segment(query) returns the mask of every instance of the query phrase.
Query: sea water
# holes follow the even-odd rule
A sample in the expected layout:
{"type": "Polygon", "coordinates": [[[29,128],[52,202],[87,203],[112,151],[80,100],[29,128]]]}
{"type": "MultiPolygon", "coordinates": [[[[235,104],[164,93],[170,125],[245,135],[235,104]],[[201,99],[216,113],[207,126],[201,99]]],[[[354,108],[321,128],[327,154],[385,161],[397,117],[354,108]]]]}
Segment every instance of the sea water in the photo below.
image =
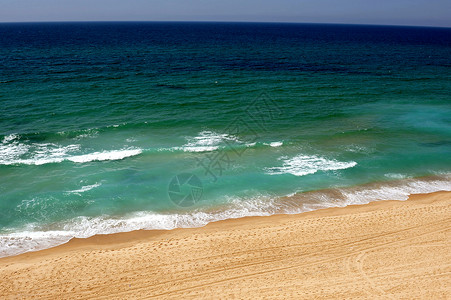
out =
{"type": "Polygon", "coordinates": [[[296,213],[317,209],[391,199],[405,200],[411,194],[451,189],[451,28],[293,24],[233,23],[149,23],[32,23],[0,24],[0,257],[56,246],[73,238],[143,229],[167,229],[202,226],[212,221],[247,216],[296,213]]]}

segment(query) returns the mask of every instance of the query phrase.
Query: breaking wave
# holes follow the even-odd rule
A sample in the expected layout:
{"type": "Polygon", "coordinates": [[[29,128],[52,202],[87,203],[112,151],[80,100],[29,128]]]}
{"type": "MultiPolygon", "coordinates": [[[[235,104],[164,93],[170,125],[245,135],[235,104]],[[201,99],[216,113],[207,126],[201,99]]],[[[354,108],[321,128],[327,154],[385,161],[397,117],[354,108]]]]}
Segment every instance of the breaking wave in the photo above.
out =
{"type": "Polygon", "coordinates": [[[40,165],[52,163],[59,163],[65,161],[70,161],[76,163],[83,163],[95,161],[116,160],[120,160],[129,157],[139,155],[143,151],[140,149],[132,149],[110,150],[100,151],[84,154],[80,154],[81,150],[81,145],[77,144],[72,144],[64,146],[52,143],[31,143],[29,144],[21,142],[19,135],[14,135],[5,136],[0,146],[0,165],[15,165],[19,164],[32,165],[40,165]]]}
{"type": "Polygon", "coordinates": [[[288,158],[284,156],[278,159],[283,161],[283,165],[279,167],[274,167],[266,168],[266,172],[270,175],[291,174],[297,176],[302,176],[315,173],[319,171],[338,170],[346,169],[351,168],[357,165],[357,163],[353,161],[349,162],[342,162],[334,160],[331,160],[313,155],[312,156],[306,155],[299,155],[292,158],[288,158]]]}
{"type": "MultiPolygon", "coordinates": [[[[267,194],[244,199],[232,198],[227,198],[222,206],[213,208],[176,213],[159,213],[150,211],[138,212],[119,217],[104,216],[96,217],[89,217],[81,216],[61,223],[57,225],[53,224],[52,230],[46,230],[38,225],[28,224],[26,228],[14,232],[0,235],[0,257],[16,255],[27,252],[40,250],[63,244],[74,238],[85,238],[99,234],[108,234],[138,230],[169,230],[177,228],[185,228],[200,227],[214,221],[252,216],[267,216],[277,214],[295,214],[319,209],[369,203],[380,200],[406,200],[411,194],[426,193],[441,191],[451,191],[451,174],[414,179],[412,178],[387,182],[375,183],[354,187],[342,188],[296,193],[282,197],[277,197],[267,194]]],[[[71,192],[80,192],[95,188],[96,184],[71,192]]]]}

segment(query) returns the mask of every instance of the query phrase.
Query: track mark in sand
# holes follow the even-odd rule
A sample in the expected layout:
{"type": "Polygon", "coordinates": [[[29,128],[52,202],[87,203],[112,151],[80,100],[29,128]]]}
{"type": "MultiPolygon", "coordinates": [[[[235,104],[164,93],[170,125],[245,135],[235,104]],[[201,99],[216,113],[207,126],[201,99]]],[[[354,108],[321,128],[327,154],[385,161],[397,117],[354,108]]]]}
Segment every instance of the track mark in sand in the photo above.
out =
{"type": "MultiPolygon", "coordinates": [[[[359,273],[364,280],[368,283],[371,288],[364,288],[363,291],[370,296],[376,296],[380,297],[383,296],[392,299],[397,299],[389,294],[380,287],[375,280],[372,279],[370,275],[365,272],[364,267],[364,261],[367,256],[367,252],[376,249],[385,247],[389,245],[395,244],[418,238],[419,237],[428,235],[439,232],[451,230],[450,227],[434,230],[408,238],[400,239],[394,242],[386,243],[370,248],[361,251],[356,255],[348,257],[345,261],[345,267],[348,273],[359,273]],[[351,270],[353,265],[355,266],[355,271],[351,270]]],[[[440,246],[446,244],[443,242],[438,242],[432,246],[440,246]]],[[[427,224],[428,226],[443,223],[443,221],[439,221],[441,222],[427,224]]],[[[416,286],[420,291],[421,289],[416,282],[411,283],[416,286]]],[[[423,245],[417,245],[420,246],[425,246],[423,245]]]]}
{"type": "MultiPolygon", "coordinates": [[[[97,269],[85,268],[81,271],[89,278],[94,279],[96,274],[122,272],[119,282],[110,281],[115,277],[105,274],[103,280],[78,284],[72,280],[71,275],[63,272],[67,267],[49,270],[51,276],[37,275],[49,283],[46,289],[50,287],[56,292],[52,295],[45,291],[41,282],[35,282],[27,287],[34,291],[35,297],[50,298],[67,296],[77,298],[98,297],[102,299],[137,297],[149,298],[196,297],[208,294],[217,295],[242,296],[246,290],[261,296],[269,296],[268,288],[260,290],[254,283],[267,280],[277,285],[278,281],[289,276],[292,281],[278,296],[301,296],[302,289],[298,284],[311,284],[315,280],[331,283],[336,288],[344,289],[355,295],[370,298],[387,298],[398,297],[407,289],[415,295],[424,295],[428,283],[440,277],[440,282],[445,284],[450,265],[441,264],[431,268],[427,265],[433,261],[433,257],[421,257],[426,249],[420,247],[431,246],[431,253],[440,253],[448,257],[440,248],[446,248],[451,227],[442,222],[450,219],[446,213],[440,218],[432,218],[418,222],[397,226],[396,217],[392,222],[368,231],[364,226],[355,235],[347,234],[348,227],[338,227],[341,231],[328,237],[318,236],[314,245],[306,244],[302,233],[292,236],[292,231],[277,230],[277,234],[282,233],[277,243],[263,243],[256,232],[250,237],[241,231],[231,236],[243,240],[243,247],[231,247],[232,251],[219,252],[211,251],[207,247],[213,238],[191,240],[187,245],[194,245],[206,241],[205,245],[198,245],[201,254],[172,259],[168,256],[162,256],[163,260],[149,258],[145,255],[130,259],[130,264],[124,267],[120,264],[103,264],[97,269]],[[398,260],[403,254],[404,248],[417,255],[415,259],[405,260],[398,260]],[[238,287],[234,294],[229,294],[229,287],[238,287]],[[59,281],[52,280],[55,271],[59,281]],[[410,282],[402,282],[408,277],[410,282]],[[64,286],[70,283],[69,290],[64,286]],[[385,258],[379,263],[378,258],[385,258]]],[[[334,295],[333,289],[322,288],[316,294],[307,289],[304,296],[334,295]]],[[[321,234],[321,223],[307,228],[315,235],[321,234]]],[[[175,246],[170,242],[168,250],[170,254],[179,254],[175,246]]],[[[150,242],[149,246],[142,246],[142,251],[151,251],[155,244],[150,242]]],[[[110,256],[109,252],[101,259],[110,259],[113,263],[116,256],[110,256]]],[[[72,262],[77,265],[83,260],[76,257],[72,262]]],[[[437,295],[444,295],[444,289],[439,287],[437,295]]],[[[231,241],[228,237],[225,242],[218,243],[214,248],[231,241]]],[[[127,251],[118,256],[129,259],[127,251]]],[[[52,264],[47,263],[41,267],[49,269],[52,264]]],[[[23,281],[22,287],[18,290],[26,288],[27,282],[23,281]]],[[[332,220],[334,224],[341,222],[339,218],[332,220]]],[[[91,256],[93,260],[97,261],[96,256],[91,256]]],[[[264,233],[270,229],[263,228],[264,233]]],[[[20,297],[18,292],[14,297],[20,297]]],[[[86,259],[85,253],[81,258],[86,259]]]]}
{"type": "Polygon", "coordinates": [[[410,245],[410,247],[419,247],[417,248],[424,247],[422,248],[427,247],[446,247],[450,245],[445,242],[441,241],[442,242],[432,242],[428,244],[424,245],[410,245]]]}
{"type": "MultiPolygon", "coordinates": [[[[378,285],[364,270],[363,266],[363,262],[367,255],[366,251],[361,251],[355,258],[354,262],[359,274],[361,275],[366,282],[368,282],[371,287],[372,290],[378,292],[377,296],[384,296],[390,299],[397,299],[392,296],[388,294],[381,288],[378,285]]],[[[370,289],[364,289],[365,292],[370,296],[374,296],[374,293],[370,293],[370,289]]]]}
{"type": "MultiPolygon", "coordinates": [[[[247,267],[263,265],[286,260],[282,255],[271,255],[253,262],[239,265],[225,269],[213,269],[206,272],[191,276],[189,280],[197,277],[199,280],[208,275],[219,274],[225,271],[239,270],[247,267]]],[[[381,238],[394,236],[400,233],[407,232],[420,228],[416,226],[411,227],[379,235],[350,242],[337,246],[328,248],[320,253],[334,252],[337,249],[347,246],[357,247],[360,244],[370,240],[374,240],[381,238]]],[[[349,254],[335,257],[331,259],[323,260],[307,264],[300,264],[282,268],[279,271],[305,266],[310,266],[332,261],[336,259],[347,257],[360,253],[360,250],[356,250],[349,254]]],[[[302,244],[295,244],[293,245],[275,247],[269,247],[256,250],[246,251],[239,251],[234,253],[255,253],[267,250],[274,250],[284,248],[295,248],[304,245],[302,244]]],[[[168,284],[174,285],[175,283],[182,284],[188,280],[186,278],[157,283],[154,287],[156,292],[159,288],[155,288],[157,286],[168,284]]],[[[252,274],[253,273],[237,277],[230,277],[222,281],[239,279],[240,278],[251,277],[255,275],[260,275],[260,273],[252,274]]],[[[299,255],[294,258],[287,258],[290,259],[298,259],[302,257],[308,258],[319,253],[313,254],[299,255]]],[[[401,240],[397,240],[393,242],[382,243],[377,246],[369,248],[368,249],[375,248],[396,242],[401,240]]],[[[442,223],[443,221],[427,224],[422,227],[426,227],[442,223]]],[[[279,269],[269,269],[265,272],[277,272],[279,269]]],[[[204,285],[203,286],[216,284],[212,282],[204,285]]],[[[194,289],[197,287],[193,286],[185,289],[194,289]]],[[[163,294],[174,293],[170,291],[163,294]]],[[[211,256],[216,258],[221,256],[211,256]]]]}
{"type": "Polygon", "coordinates": [[[344,260],[345,266],[346,271],[350,274],[358,277],[362,279],[368,283],[371,288],[365,288],[364,285],[359,285],[359,288],[369,296],[372,297],[380,297],[384,296],[390,299],[396,299],[388,294],[381,288],[378,285],[365,271],[363,267],[365,259],[367,255],[367,250],[363,250],[349,256],[344,260]]]}
{"type": "MultiPolygon", "coordinates": [[[[348,260],[364,251],[380,248],[390,244],[394,244],[399,242],[440,231],[446,230],[450,229],[448,227],[444,229],[428,232],[403,239],[398,239],[394,241],[387,242],[365,249],[359,250],[343,255],[335,256],[331,258],[314,262],[297,264],[292,264],[288,267],[276,268],[272,268],[257,272],[246,274],[239,276],[227,277],[223,279],[180,289],[177,289],[158,294],[148,295],[149,293],[156,292],[162,288],[156,288],[152,291],[148,290],[148,286],[141,287],[137,286],[133,291],[144,291],[148,296],[146,297],[155,297],[192,290],[203,287],[216,285],[224,282],[242,279],[285,270],[301,267],[313,266],[319,264],[325,263],[342,258],[347,258],[348,260]]],[[[205,273],[201,273],[194,276],[199,278],[199,282],[204,276],[220,273],[234,269],[240,269],[251,266],[256,266],[261,265],[262,267],[267,264],[279,261],[282,259],[277,255],[273,255],[262,259],[258,262],[244,264],[231,268],[217,268],[205,273]]],[[[328,252],[334,252],[334,248],[340,248],[352,245],[351,249],[365,241],[376,240],[380,238],[393,237],[402,232],[410,233],[413,229],[418,229],[418,226],[412,227],[371,237],[348,243],[335,247],[331,247],[322,252],[326,254],[328,252]]],[[[157,283],[157,287],[169,283],[173,286],[185,284],[186,279],[182,278],[175,281],[157,283]]],[[[422,229],[442,223],[443,221],[431,223],[422,226],[422,229]]],[[[117,295],[122,295],[127,294],[131,291],[123,291],[116,294],[117,295]]],[[[308,257],[313,255],[297,255],[294,260],[298,259],[303,256],[308,257]]],[[[270,247],[274,249],[280,247],[270,247]]]]}
{"type": "MultiPolygon", "coordinates": [[[[278,268],[274,268],[239,276],[230,277],[208,283],[170,291],[159,294],[149,296],[147,297],[152,298],[170,294],[178,293],[199,288],[223,283],[224,282],[248,278],[260,275],[283,271],[302,267],[306,267],[325,263],[339,259],[344,258],[352,259],[353,256],[358,255],[363,252],[384,247],[388,245],[394,244],[416,238],[420,236],[428,235],[434,233],[444,231],[451,230],[447,225],[446,228],[443,228],[427,232],[421,234],[417,234],[412,237],[402,239],[398,239],[394,241],[382,243],[359,251],[351,252],[351,253],[309,263],[295,264],[290,266],[278,268]]],[[[434,225],[438,225],[445,222],[445,219],[438,222],[426,224],[420,227],[416,226],[393,232],[392,232],[374,237],[375,239],[394,235],[401,232],[408,232],[417,229],[424,229],[424,227],[429,227],[434,225]]],[[[382,290],[380,289],[384,296],[391,297],[382,290]]],[[[377,287],[377,285],[374,281],[370,279],[370,282],[377,287]]],[[[362,241],[358,241],[350,244],[357,244],[362,241]]],[[[371,240],[371,238],[361,240],[371,240]]],[[[269,262],[263,262],[264,265],[269,262]]],[[[374,296],[374,292],[370,295],[374,296]]],[[[197,276],[204,276],[201,274],[197,276]]],[[[183,283],[183,280],[179,281],[183,283]]]]}

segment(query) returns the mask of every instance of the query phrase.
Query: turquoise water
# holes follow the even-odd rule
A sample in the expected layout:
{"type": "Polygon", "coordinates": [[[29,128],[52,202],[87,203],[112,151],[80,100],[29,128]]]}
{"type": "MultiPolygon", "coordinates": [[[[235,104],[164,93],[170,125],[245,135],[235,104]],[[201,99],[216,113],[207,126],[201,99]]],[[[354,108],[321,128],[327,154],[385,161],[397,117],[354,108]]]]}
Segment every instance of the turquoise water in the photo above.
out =
{"type": "Polygon", "coordinates": [[[451,190],[451,28],[431,28],[288,24],[158,23],[49,23],[45,24],[0,24],[0,255],[5,256],[54,246],[72,238],[139,229],[167,229],[198,226],[217,220],[244,216],[295,213],[332,206],[342,206],[386,199],[405,199],[412,193],[451,190]]]}

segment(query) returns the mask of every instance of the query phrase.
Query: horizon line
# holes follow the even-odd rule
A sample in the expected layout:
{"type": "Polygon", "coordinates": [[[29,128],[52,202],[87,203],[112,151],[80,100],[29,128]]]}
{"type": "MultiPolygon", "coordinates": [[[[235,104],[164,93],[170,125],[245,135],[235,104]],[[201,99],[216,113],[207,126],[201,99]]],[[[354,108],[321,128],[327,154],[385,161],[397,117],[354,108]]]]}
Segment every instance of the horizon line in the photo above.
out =
{"type": "Polygon", "coordinates": [[[379,26],[402,27],[415,27],[438,28],[451,28],[451,26],[425,25],[414,25],[392,24],[385,24],[363,23],[352,23],[320,22],[306,22],[284,21],[226,21],[222,20],[218,21],[209,21],[187,20],[119,20],[63,20],[59,21],[53,20],[47,21],[0,21],[0,24],[25,24],[48,23],[245,23],[276,24],[294,24],[317,25],[346,25],[369,26],[379,26]]]}

